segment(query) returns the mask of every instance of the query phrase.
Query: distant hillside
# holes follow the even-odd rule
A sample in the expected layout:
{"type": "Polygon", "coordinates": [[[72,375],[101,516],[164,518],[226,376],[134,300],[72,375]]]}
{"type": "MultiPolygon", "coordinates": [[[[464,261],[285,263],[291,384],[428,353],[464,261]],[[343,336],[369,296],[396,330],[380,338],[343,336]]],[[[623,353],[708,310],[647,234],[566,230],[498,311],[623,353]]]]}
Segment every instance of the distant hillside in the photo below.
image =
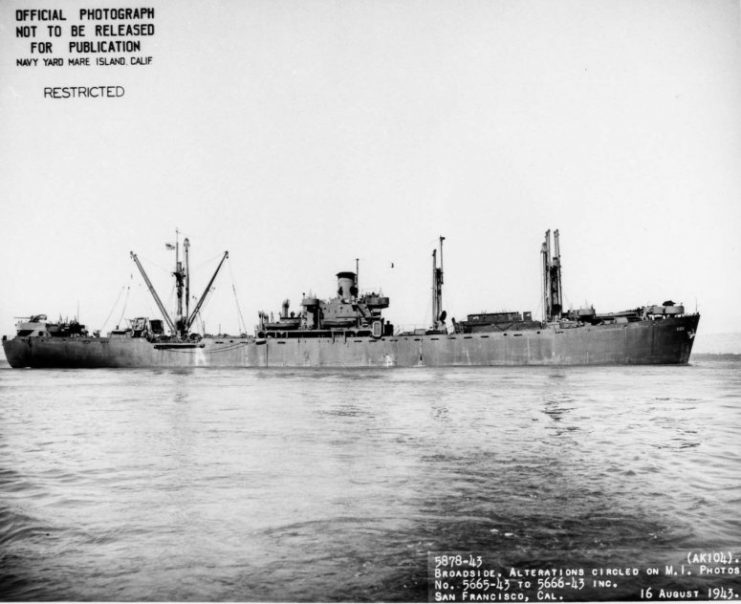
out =
{"type": "Polygon", "coordinates": [[[693,349],[693,354],[737,355],[741,355],[741,333],[705,334],[700,330],[696,337],[693,349]]]}

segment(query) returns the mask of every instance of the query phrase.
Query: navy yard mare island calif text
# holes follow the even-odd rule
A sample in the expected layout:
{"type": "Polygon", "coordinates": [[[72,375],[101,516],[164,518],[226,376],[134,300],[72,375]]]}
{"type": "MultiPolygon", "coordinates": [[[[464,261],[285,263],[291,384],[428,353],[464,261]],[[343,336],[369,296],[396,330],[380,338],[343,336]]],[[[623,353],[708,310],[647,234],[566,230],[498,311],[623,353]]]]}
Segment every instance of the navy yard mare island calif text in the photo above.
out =
{"type": "Polygon", "coordinates": [[[16,67],[44,68],[107,66],[147,66],[153,63],[151,41],[156,34],[155,11],[154,7],[120,8],[102,7],[98,8],[86,6],[75,10],[38,8],[24,8],[15,10],[15,37],[17,42],[15,62],[16,67]]]}

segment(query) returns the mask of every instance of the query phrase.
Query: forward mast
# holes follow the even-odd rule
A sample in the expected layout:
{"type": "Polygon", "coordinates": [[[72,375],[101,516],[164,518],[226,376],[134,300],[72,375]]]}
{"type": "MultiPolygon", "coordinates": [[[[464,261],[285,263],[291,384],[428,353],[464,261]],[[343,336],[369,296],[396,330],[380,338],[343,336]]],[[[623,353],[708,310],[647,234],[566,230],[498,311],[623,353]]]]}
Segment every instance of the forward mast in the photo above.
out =
{"type": "Polygon", "coordinates": [[[172,274],[175,280],[177,300],[176,315],[176,321],[172,320],[141,263],[135,253],[131,250],[130,255],[136,265],[169,329],[172,336],[182,339],[187,339],[190,334],[190,329],[199,313],[224,262],[229,257],[229,252],[225,251],[219,263],[192,312],[190,312],[190,298],[189,239],[185,238],[183,242],[183,249],[184,263],[180,259],[180,252],[179,231],[176,230],[176,244],[166,243],[167,248],[175,251],[175,268],[172,274]]]}

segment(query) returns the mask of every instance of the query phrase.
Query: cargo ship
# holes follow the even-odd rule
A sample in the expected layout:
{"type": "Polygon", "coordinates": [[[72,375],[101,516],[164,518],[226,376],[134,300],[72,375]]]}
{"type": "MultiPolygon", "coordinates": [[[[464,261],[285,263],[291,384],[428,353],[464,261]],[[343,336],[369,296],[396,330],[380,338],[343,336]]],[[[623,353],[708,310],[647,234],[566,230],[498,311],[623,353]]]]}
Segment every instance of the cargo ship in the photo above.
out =
{"type": "Polygon", "coordinates": [[[179,241],[174,245],[177,307],[173,321],[134,251],[130,254],[158,307],[162,318],[138,317],[130,320],[127,329],[115,329],[106,335],[92,334],[77,321],[52,323],[42,314],[20,320],[14,338],[3,337],[3,347],[9,364],[15,368],[98,368],[217,367],[399,367],[688,364],[700,314],[685,312],[684,306],[670,301],[617,312],[599,313],[593,307],[564,310],[558,229],[552,235],[548,230],[541,248],[542,266],[543,317],[537,321],[530,312],[472,313],[462,321],[449,320],[443,306],[443,236],[439,239],[439,249],[432,250],[432,323],[428,328],[400,331],[383,316],[391,300],[380,293],[359,291],[359,270],[337,272],[337,296],[325,299],[305,295],[298,310],[293,312],[287,299],[277,316],[260,311],[254,334],[210,336],[193,332],[192,327],[229,252],[225,252],[196,306],[190,311],[189,241],[185,238],[181,262],[179,241]]]}

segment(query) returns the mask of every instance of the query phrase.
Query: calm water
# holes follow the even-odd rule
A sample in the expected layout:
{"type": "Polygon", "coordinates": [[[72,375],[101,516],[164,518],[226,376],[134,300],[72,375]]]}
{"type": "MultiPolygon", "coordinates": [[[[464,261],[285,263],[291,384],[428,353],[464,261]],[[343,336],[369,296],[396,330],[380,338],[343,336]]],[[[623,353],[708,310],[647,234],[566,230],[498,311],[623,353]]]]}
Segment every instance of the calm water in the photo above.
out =
{"type": "Polygon", "coordinates": [[[737,549],[741,543],[741,360],[707,357],[688,367],[359,370],[90,370],[41,371],[0,369],[0,596],[5,599],[184,600],[427,600],[427,552],[471,550],[504,565],[662,564],[680,561],[686,549],[737,549]]]}

